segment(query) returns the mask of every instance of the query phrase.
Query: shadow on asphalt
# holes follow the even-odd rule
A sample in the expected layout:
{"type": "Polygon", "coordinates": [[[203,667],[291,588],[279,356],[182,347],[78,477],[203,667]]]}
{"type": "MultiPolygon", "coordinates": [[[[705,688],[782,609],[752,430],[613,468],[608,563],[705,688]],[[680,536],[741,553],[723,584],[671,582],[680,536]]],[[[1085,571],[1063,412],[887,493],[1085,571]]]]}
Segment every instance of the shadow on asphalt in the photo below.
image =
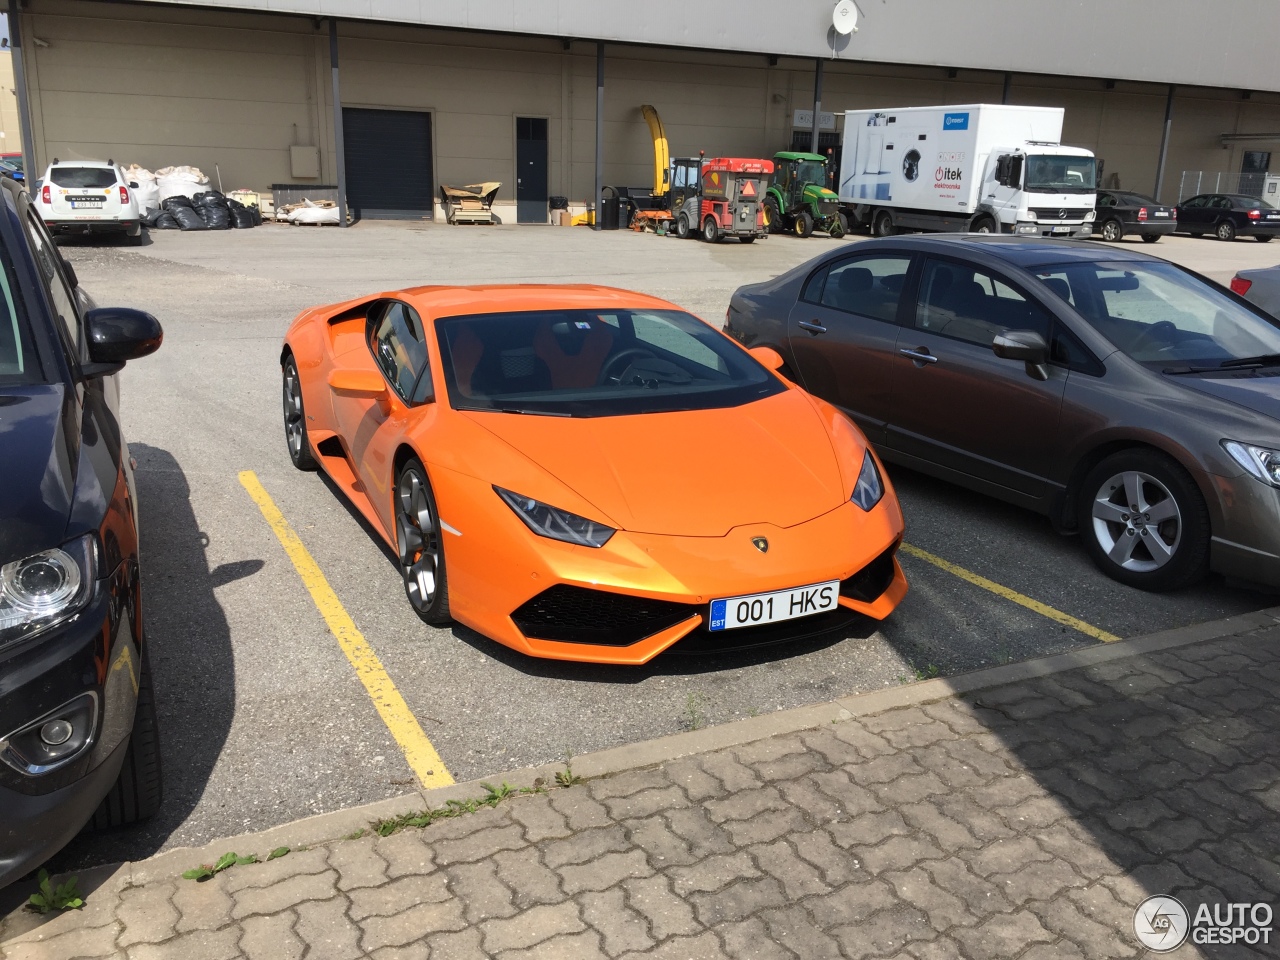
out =
{"type": "Polygon", "coordinates": [[[258,572],[264,563],[256,559],[223,564],[210,571],[205,551],[209,537],[200,529],[191,505],[190,490],[184,473],[170,452],[143,444],[130,444],[130,453],[136,458],[141,542],[144,623],[155,682],[165,786],[164,802],[152,821],[116,830],[83,833],[45,865],[51,874],[97,864],[139,859],[157,852],[172,832],[185,821],[201,797],[231,729],[235,704],[234,660],[229,626],[213,589],[258,572]],[[167,595],[168,603],[146,602],[167,595]]]}

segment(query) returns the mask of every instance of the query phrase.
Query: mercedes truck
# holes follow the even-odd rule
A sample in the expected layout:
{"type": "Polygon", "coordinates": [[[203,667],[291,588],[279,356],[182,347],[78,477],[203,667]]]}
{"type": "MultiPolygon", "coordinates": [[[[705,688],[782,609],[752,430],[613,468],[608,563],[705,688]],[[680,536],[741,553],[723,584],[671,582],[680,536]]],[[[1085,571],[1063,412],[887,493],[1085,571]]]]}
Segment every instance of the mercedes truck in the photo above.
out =
{"type": "Polygon", "coordinates": [[[996,233],[1043,237],[1088,237],[1092,234],[1097,182],[1097,163],[1090,150],[1061,145],[1063,108],[979,104],[970,105],[846,111],[838,200],[850,221],[881,237],[908,230],[996,233]]]}

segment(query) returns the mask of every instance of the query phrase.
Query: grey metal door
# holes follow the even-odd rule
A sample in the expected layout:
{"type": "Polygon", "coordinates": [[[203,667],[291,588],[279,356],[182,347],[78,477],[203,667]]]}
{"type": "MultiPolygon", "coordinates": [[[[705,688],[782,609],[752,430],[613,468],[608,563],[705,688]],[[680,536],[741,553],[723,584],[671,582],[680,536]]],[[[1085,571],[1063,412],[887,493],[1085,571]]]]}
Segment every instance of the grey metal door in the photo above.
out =
{"type": "Polygon", "coordinates": [[[517,219],[518,223],[546,223],[548,218],[548,121],[544,118],[517,117],[516,121],[517,127],[517,181],[516,185],[517,219]]]}
{"type": "Polygon", "coordinates": [[[422,112],[372,109],[343,108],[344,152],[347,181],[348,204],[356,218],[387,219],[432,219],[434,207],[434,191],[431,143],[431,114],[422,112]]]}

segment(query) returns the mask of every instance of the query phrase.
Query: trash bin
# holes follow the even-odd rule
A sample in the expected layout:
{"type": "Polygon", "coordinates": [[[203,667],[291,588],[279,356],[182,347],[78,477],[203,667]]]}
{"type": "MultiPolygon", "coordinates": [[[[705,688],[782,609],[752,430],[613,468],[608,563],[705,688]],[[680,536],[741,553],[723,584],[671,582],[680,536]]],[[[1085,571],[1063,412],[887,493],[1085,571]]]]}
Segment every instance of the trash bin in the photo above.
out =
{"type": "Polygon", "coordinates": [[[620,199],[616,196],[602,199],[600,225],[602,230],[618,230],[620,215],[620,199]]]}
{"type": "Polygon", "coordinates": [[[551,196],[548,200],[550,210],[567,210],[569,207],[569,201],[567,197],[561,196],[551,196]]]}

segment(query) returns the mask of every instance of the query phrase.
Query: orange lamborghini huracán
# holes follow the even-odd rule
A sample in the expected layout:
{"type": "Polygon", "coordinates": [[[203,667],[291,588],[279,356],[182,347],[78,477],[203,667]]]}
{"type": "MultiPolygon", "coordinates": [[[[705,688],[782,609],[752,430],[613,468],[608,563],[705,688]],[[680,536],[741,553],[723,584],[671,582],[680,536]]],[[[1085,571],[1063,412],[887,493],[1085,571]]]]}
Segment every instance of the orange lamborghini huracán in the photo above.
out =
{"type": "Polygon", "coordinates": [[[458,621],[509,647],[537,657],[624,664],[642,664],[668,648],[723,650],[803,638],[837,629],[860,613],[882,620],[899,604],[908,586],[895,556],[904,526],[896,496],[866,439],[844,415],[775,373],[782,359],[770,349],[750,352],[707,324],[661,299],[601,286],[418,287],[305,311],[289,327],[281,354],[285,431],[291,460],[299,469],[324,469],[398,555],[409,603],[427,624],[458,621]]]}

